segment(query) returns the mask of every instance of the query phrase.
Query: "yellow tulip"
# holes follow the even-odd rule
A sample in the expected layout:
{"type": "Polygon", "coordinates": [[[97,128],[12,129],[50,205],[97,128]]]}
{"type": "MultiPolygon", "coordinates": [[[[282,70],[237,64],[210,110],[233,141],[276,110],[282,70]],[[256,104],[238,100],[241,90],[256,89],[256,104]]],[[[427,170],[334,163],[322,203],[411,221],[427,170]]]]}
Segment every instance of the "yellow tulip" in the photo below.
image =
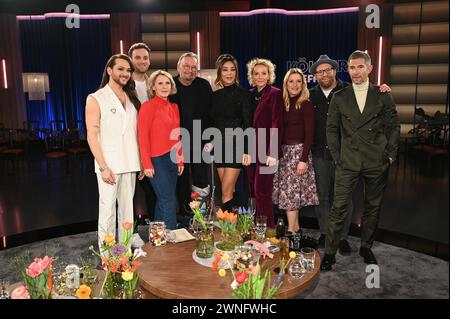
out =
{"type": "Polygon", "coordinates": [[[122,272],[122,279],[125,281],[131,281],[133,278],[134,273],[129,271],[126,271],[122,272]]]}

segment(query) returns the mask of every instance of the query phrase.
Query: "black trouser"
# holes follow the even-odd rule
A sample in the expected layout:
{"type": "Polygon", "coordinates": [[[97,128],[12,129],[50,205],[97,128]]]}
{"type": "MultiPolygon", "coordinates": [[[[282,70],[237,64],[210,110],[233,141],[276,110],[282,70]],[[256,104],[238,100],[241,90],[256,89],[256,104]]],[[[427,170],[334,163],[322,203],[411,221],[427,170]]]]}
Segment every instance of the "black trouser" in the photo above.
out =
{"type": "Polygon", "coordinates": [[[145,195],[146,207],[146,212],[150,221],[154,220],[155,207],[156,203],[156,195],[150,182],[148,177],[145,177],[141,180],[137,179],[138,184],[141,186],[143,190],[145,195]]]}
{"type": "MultiPolygon", "coordinates": [[[[315,214],[318,221],[321,234],[326,234],[327,230],[327,224],[331,206],[332,206],[334,194],[335,176],[335,166],[332,160],[325,159],[317,156],[313,156],[313,161],[316,181],[316,185],[320,204],[314,207],[315,214]]],[[[348,207],[347,218],[345,219],[342,236],[340,239],[347,239],[352,219],[353,207],[353,202],[351,199],[348,207]]]]}
{"type": "Polygon", "coordinates": [[[208,178],[208,164],[204,163],[185,163],[184,170],[182,175],[178,177],[177,186],[177,193],[179,208],[179,214],[184,215],[190,214],[189,202],[191,201],[191,191],[192,185],[201,188],[205,188],[209,185],[208,178]]]}
{"type": "Polygon", "coordinates": [[[388,164],[384,164],[374,168],[363,168],[359,171],[353,171],[337,166],[336,171],[334,203],[329,216],[325,249],[325,253],[329,255],[335,255],[338,248],[344,225],[348,212],[348,206],[350,202],[353,191],[357,184],[361,176],[363,180],[364,192],[364,210],[362,220],[361,247],[367,248],[371,248],[374,240],[376,230],[378,225],[380,209],[383,197],[383,193],[386,186],[388,173],[388,164]]]}

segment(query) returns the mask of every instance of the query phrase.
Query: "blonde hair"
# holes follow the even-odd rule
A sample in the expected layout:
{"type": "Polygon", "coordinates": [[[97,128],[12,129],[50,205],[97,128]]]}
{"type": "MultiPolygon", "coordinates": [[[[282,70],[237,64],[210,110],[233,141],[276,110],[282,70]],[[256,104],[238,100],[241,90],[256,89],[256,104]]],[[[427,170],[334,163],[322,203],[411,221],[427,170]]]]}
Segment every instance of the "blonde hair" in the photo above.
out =
{"type": "Polygon", "coordinates": [[[295,104],[295,109],[300,109],[303,102],[308,100],[309,98],[309,90],[308,90],[305,76],[302,71],[298,68],[292,68],[287,71],[287,72],[284,77],[283,84],[283,98],[285,107],[287,112],[289,111],[290,106],[290,102],[289,93],[287,87],[287,83],[289,79],[289,77],[293,74],[299,74],[301,78],[302,82],[302,86],[299,97],[295,104]]]}
{"type": "Polygon", "coordinates": [[[166,76],[170,81],[171,85],[171,90],[169,94],[169,95],[173,95],[177,92],[175,83],[171,74],[163,70],[157,70],[152,73],[147,81],[147,93],[150,98],[154,97],[155,95],[155,90],[154,92],[153,87],[155,84],[156,78],[160,75],[166,76]]]}
{"type": "Polygon", "coordinates": [[[268,84],[273,84],[275,81],[275,66],[270,60],[266,59],[259,58],[255,58],[253,59],[247,63],[247,73],[248,81],[251,86],[255,86],[255,84],[253,81],[252,77],[253,69],[254,69],[256,65],[261,65],[266,66],[268,70],[269,76],[268,84]]]}

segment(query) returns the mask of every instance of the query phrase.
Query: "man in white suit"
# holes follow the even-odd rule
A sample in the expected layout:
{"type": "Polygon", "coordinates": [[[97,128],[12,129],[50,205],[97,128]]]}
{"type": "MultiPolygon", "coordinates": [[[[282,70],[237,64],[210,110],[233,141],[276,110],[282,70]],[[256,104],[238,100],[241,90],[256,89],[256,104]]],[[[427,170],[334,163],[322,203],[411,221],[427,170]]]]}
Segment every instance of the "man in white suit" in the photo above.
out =
{"type": "Polygon", "coordinates": [[[95,159],[95,171],[97,175],[99,194],[99,211],[98,232],[100,248],[105,236],[110,233],[115,235],[116,225],[116,214],[118,218],[119,242],[123,236],[123,222],[127,221],[133,223],[133,199],[135,187],[136,172],[140,172],[140,164],[137,134],[137,115],[140,104],[135,92],[131,77],[133,70],[132,62],[128,56],[121,54],[115,54],[109,60],[105,68],[99,90],[88,96],[86,106],[86,122],[88,143],[95,159]],[[119,206],[116,211],[116,202],[119,206]]]}

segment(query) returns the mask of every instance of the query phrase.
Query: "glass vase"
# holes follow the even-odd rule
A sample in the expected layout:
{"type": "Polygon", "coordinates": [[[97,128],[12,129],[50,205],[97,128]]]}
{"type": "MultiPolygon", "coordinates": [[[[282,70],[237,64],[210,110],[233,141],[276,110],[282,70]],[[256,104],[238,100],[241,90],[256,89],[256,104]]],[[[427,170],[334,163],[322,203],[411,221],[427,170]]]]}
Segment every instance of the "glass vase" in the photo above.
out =
{"type": "Polygon", "coordinates": [[[196,255],[200,258],[211,258],[213,255],[215,250],[214,243],[214,236],[212,230],[213,229],[208,228],[205,230],[203,230],[198,233],[197,238],[196,255]]]}
{"type": "Polygon", "coordinates": [[[239,233],[240,232],[235,231],[233,232],[222,232],[221,235],[221,241],[217,244],[217,248],[224,251],[230,251],[234,250],[234,248],[242,243],[242,239],[239,233]]]}

